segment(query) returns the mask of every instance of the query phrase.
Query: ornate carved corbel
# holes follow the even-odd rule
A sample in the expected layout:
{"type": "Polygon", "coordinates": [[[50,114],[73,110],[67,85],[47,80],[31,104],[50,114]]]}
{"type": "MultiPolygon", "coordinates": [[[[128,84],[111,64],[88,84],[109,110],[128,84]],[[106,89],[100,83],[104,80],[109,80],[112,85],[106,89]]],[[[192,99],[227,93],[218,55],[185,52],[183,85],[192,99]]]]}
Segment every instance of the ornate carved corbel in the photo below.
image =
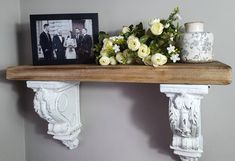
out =
{"type": "Polygon", "coordinates": [[[197,161],[203,151],[203,138],[201,134],[201,123],[200,102],[204,95],[208,93],[208,86],[204,85],[160,85],[161,92],[165,93],[168,98],[169,96],[169,116],[170,126],[173,133],[173,139],[170,148],[173,149],[175,154],[179,155],[182,161],[197,161]]]}
{"type": "Polygon", "coordinates": [[[34,108],[40,117],[44,119],[48,122],[48,134],[53,135],[53,138],[59,140],[70,149],[73,149],[77,147],[79,143],[78,136],[81,130],[80,112],[79,91],[79,82],[71,82],[39,81],[27,81],[27,87],[32,88],[35,93],[34,102],[34,108]]]}

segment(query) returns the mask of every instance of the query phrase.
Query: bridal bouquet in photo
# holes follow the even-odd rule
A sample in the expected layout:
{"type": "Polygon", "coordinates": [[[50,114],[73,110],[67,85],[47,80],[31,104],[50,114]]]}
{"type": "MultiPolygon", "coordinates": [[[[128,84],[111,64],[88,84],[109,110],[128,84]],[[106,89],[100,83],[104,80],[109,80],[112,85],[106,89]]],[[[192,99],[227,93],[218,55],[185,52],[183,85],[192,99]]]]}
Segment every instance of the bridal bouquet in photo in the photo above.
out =
{"type": "Polygon", "coordinates": [[[119,35],[115,36],[110,36],[104,32],[99,32],[99,43],[94,45],[94,51],[96,55],[97,61],[100,65],[105,65],[128,64],[143,64],[156,67],[166,64],[167,62],[171,62],[175,63],[180,60],[180,49],[177,45],[177,41],[179,38],[180,33],[179,29],[180,27],[178,22],[176,21],[180,19],[179,12],[179,8],[175,8],[171,14],[169,15],[168,19],[160,19],[156,18],[151,20],[149,23],[149,29],[145,30],[142,23],[136,25],[124,26],[122,30],[119,35]]]}

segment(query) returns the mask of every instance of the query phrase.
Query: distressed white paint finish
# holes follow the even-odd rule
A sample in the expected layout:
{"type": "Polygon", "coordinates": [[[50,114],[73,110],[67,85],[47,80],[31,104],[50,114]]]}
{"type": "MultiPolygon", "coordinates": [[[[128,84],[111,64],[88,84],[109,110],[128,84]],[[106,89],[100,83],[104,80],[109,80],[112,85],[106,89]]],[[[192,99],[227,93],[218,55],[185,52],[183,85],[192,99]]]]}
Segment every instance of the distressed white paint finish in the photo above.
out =
{"type": "Polygon", "coordinates": [[[173,139],[170,148],[174,150],[174,154],[179,155],[182,161],[198,161],[198,158],[200,158],[203,151],[203,138],[201,134],[201,121],[200,102],[204,95],[208,93],[208,85],[168,85],[161,85],[160,88],[161,92],[165,93],[168,98],[169,96],[169,116],[170,126],[173,133],[173,139]]]}
{"type": "MultiPolygon", "coordinates": [[[[53,135],[53,138],[59,140],[69,148],[73,149],[77,147],[79,143],[78,136],[81,131],[79,93],[79,82],[41,81],[27,81],[27,87],[31,88],[35,91],[34,103],[34,107],[39,116],[49,122],[48,129],[48,134],[53,135]]],[[[208,85],[161,85],[160,88],[161,92],[165,93],[169,99],[169,114],[170,124],[173,134],[173,140],[170,147],[173,149],[175,154],[179,155],[182,161],[197,161],[203,151],[203,139],[201,133],[201,125],[200,102],[204,95],[208,93],[208,85]]]]}
{"type": "Polygon", "coordinates": [[[41,118],[45,119],[48,123],[48,134],[53,135],[53,138],[62,141],[62,143],[66,145],[69,149],[73,149],[77,147],[79,143],[78,136],[81,130],[80,112],[79,91],[79,82],[68,82],[46,81],[27,81],[27,87],[32,88],[35,93],[34,102],[34,108],[41,118]]]}

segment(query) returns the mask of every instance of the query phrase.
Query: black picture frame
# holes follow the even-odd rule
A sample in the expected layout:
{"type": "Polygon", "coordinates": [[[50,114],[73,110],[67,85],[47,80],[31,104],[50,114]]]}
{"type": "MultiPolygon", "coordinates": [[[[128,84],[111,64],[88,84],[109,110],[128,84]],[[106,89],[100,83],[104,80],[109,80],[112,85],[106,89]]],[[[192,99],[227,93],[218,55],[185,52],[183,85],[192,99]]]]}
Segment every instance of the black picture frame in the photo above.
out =
{"type": "Polygon", "coordinates": [[[33,65],[48,65],[71,64],[95,64],[95,56],[92,50],[93,45],[98,42],[98,31],[99,33],[98,24],[98,13],[80,13],[76,14],[36,14],[30,15],[31,38],[32,44],[33,65]],[[66,27],[69,28],[67,32],[68,36],[66,37],[64,33],[63,33],[66,27]],[[70,45],[65,45],[65,41],[70,43],[70,45]],[[83,33],[89,32],[85,37],[83,33]],[[74,49],[76,54],[76,59],[74,53],[74,49]],[[49,24],[48,28],[45,24],[49,24]],[[90,44],[90,39],[93,41],[90,44]],[[64,34],[58,34],[59,32],[64,34]],[[67,39],[73,39],[69,41],[67,39]],[[49,34],[47,33],[50,29],[49,34]],[[55,40],[57,36],[57,41],[55,40]],[[61,43],[58,42],[59,39],[61,43]],[[63,50],[61,45],[63,45],[63,50]]]}

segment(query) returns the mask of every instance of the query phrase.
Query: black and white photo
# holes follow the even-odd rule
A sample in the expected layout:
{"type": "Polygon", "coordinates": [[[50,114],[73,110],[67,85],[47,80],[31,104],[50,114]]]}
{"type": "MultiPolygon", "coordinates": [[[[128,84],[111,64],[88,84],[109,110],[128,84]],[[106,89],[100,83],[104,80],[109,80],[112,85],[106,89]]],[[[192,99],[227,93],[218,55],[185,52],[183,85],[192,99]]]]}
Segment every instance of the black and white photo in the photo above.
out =
{"type": "Polygon", "coordinates": [[[92,51],[93,44],[97,42],[98,36],[98,13],[89,13],[87,14],[64,14],[42,15],[30,15],[31,29],[32,44],[33,60],[33,64],[36,65],[64,64],[91,64],[95,62],[95,57],[92,51]]]}

